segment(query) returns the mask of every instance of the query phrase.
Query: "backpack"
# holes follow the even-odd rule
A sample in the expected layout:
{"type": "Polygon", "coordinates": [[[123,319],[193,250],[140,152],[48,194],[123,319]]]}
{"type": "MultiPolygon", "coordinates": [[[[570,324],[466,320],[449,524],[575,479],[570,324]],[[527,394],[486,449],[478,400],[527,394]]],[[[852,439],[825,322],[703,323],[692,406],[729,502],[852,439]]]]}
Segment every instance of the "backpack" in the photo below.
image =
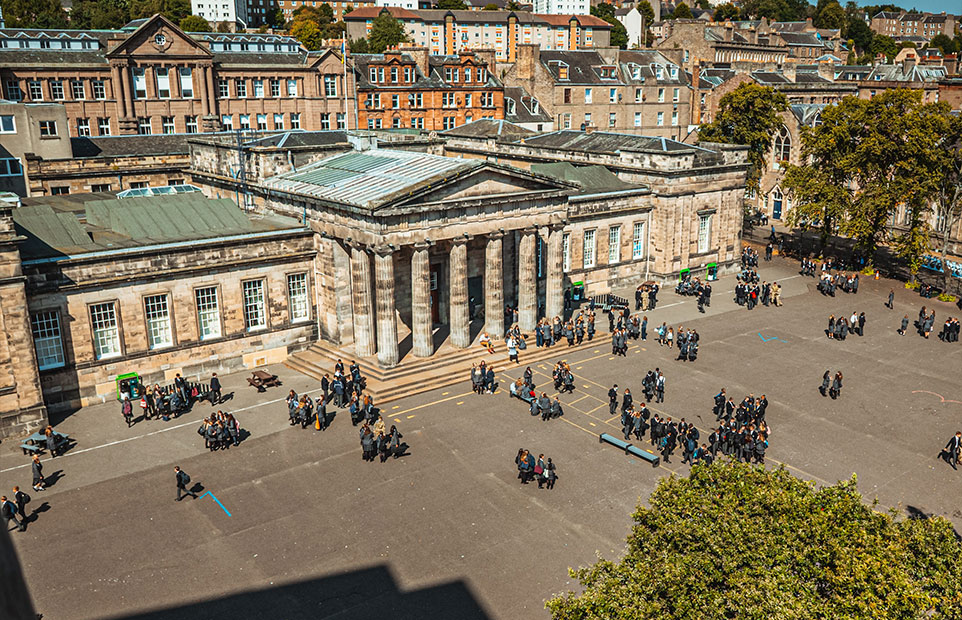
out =
{"type": "Polygon", "coordinates": [[[31,499],[31,497],[27,494],[23,492],[20,492],[23,498],[23,503],[26,504],[30,503],[31,499]]]}
{"type": "Polygon", "coordinates": [[[182,472],[183,474],[183,480],[185,485],[190,483],[191,481],[191,479],[189,475],[184,472],[182,472]]]}

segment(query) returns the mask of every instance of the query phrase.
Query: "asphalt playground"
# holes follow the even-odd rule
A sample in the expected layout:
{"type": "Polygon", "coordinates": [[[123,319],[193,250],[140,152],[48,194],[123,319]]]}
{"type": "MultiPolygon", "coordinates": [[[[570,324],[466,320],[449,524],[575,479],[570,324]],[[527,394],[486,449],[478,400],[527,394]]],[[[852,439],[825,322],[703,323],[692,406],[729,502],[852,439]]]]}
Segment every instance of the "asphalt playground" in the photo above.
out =
{"type": "MultiPolygon", "coordinates": [[[[706,437],[713,422],[712,397],[723,386],[736,402],[749,393],[768,395],[771,436],[765,463],[824,485],[856,476],[864,498],[912,517],[943,515],[962,533],[962,475],[935,458],[949,437],[962,427],[962,346],[895,332],[904,313],[914,319],[921,304],[936,308],[936,331],[947,316],[962,314],[955,306],[921,298],[897,284],[894,311],[882,306],[892,282],[864,279],[858,295],[820,296],[812,279],[798,276],[793,263],[778,259],[759,268],[761,278],[783,284],[785,306],[746,310],[731,303],[732,277],[716,282],[709,312],[699,315],[694,300],[663,290],[649,320],[649,341],[631,341],[628,357],[613,357],[607,343],[569,355],[558,345],[556,360],[567,360],[576,376],[576,391],[561,396],[565,416],[546,422],[529,415],[526,404],[508,396],[507,385],[526,365],[496,369],[501,389],[494,395],[473,395],[469,380],[383,406],[388,425],[396,423],[410,449],[406,456],[383,464],[362,462],[357,432],[343,409],[326,432],[289,426],[283,399],[288,390],[317,391],[317,383],[283,367],[273,367],[284,385],[257,394],[240,374],[221,378],[231,399],[220,408],[233,411],[249,434],[238,448],[209,454],[195,428],[211,408],[204,403],[172,422],[144,421],[127,430],[116,403],[89,406],[59,422],[56,428],[78,440],[68,454],[45,462],[45,472],[54,482],[46,492],[31,492],[35,516],[25,533],[11,532],[36,606],[45,618],[313,618],[546,618],[545,599],[578,586],[566,571],[602,557],[618,559],[630,526],[629,512],[648,496],[662,476],[687,475],[680,454],[658,469],[598,441],[599,432],[620,433],[618,416],[608,416],[606,392],[612,383],[630,387],[638,403],[644,372],[659,366],[667,378],[665,402],[648,407],[695,423],[706,437]],[[553,491],[519,485],[513,459],[521,446],[555,460],[560,478],[553,491]],[[650,332],[663,321],[697,329],[701,336],[698,361],[676,362],[677,350],[659,347],[650,332]],[[854,311],[867,314],[866,335],[833,342],[823,335],[829,314],[849,315],[854,311]],[[817,393],[823,371],[844,372],[843,394],[835,402],[817,393]],[[200,498],[175,502],[174,464],[188,472],[200,498]]],[[[29,461],[10,439],[0,444],[0,479],[7,495],[14,484],[30,490],[29,461]]],[[[535,382],[553,397],[550,362],[534,363],[535,382]]]]}

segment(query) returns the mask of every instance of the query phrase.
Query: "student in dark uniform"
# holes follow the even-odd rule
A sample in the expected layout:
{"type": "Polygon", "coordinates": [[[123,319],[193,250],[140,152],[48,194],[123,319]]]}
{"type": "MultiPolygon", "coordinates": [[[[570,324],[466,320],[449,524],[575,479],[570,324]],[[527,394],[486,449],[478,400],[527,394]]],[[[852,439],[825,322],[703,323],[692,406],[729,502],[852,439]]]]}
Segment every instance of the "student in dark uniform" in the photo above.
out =
{"type": "Polygon", "coordinates": [[[823,375],[822,382],[819,388],[819,392],[821,393],[823,397],[828,395],[828,391],[830,386],[831,378],[830,370],[826,370],[823,375]]]}
{"type": "Polygon", "coordinates": [[[960,461],[960,454],[962,454],[962,431],[955,434],[947,443],[943,451],[940,455],[952,468],[957,470],[957,467],[960,461]]]}
{"type": "Polygon", "coordinates": [[[180,501],[185,496],[189,495],[195,499],[198,497],[194,492],[188,489],[186,485],[191,482],[190,476],[178,466],[174,467],[177,491],[176,501],[180,501]]]}
{"type": "Polygon", "coordinates": [[[840,391],[842,387],[842,374],[839,370],[833,378],[831,386],[829,390],[829,394],[832,399],[837,399],[840,394],[840,391]]]}
{"type": "Polygon", "coordinates": [[[608,392],[609,404],[609,414],[613,416],[616,412],[618,407],[618,385],[614,384],[612,388],[610,388],[608,392]]]}
{"type": "Polygon", "coordinates": [[[633,402],[633,398],[630,392],[630,388],[625,388],[624,393],[622,404],[622,412],[632,409],[633,402]]]}
{"type": "Polygon", "coordinates": [[[900,335],[904,335],[909,323],[908,315],[905,315],[901,322],[901,327],[897,331],[900,335]]]}

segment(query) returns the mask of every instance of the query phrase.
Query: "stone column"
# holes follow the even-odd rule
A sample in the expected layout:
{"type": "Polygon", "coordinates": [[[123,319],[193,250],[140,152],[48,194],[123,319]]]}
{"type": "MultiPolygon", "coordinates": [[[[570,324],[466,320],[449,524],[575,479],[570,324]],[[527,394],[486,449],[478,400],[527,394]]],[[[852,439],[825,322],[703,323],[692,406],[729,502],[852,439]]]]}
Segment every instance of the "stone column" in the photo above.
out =
{"type": "Polygon", "coordinates": [[[205,66],[203,69],[203,86],[204,90],[207,94],[208,104],[208,114],[212,115],[216,115],[218,110],[216,86],[214,82],[213,71],[213,66],[205,66]]]}
{"type": "Polygon", "coordinates": [[[125,100],[126,116],[130,119],[135,119],[134,101],[136,94],[132,71],[132,67],[128,64],[121,68],[122,80],[126,93],[125,100]]]}
{"type": "Polygon", "coordinates": [[[376,351],[375,343],[374,314],[372,304],[370,255],[360,244],[352,244],[351,249],[351,271],[353,319],[355,346],[356,354],[360,357],[369,357],[374,355],[376,351]]]}
{"type": "Polygon", "coordinates": [[[450,302],[450,326],[451,341],[454,346],[460,348],[466,348],[470,346],[470,322],[467,268],[467,238],[462,237],[453,240],[449,258],[450,302]]]}
{"type": "Polygon", "coordinates": [[[122,70],[118,65],[111,65],[111,84],[112,94],[116,103],[116,115],[118,121],[125,116],[125,102],[126,96],[124,87],[123,89],[122,70]]]}
{"type": "Polygon", "coordinates": [[[381,367],[388,368],[396,366],[399,360],[397,323],[396,316],[395,281],[393,261],[393,250],[387,247],[380,247],[375,250],[376,307],[377,315],[377,353],[378,363],[381,367]]]}
{"type": "MultiPolygon", "coordinates": [[[[201,74],[200,77],[200,91],[202,110],[202,115],[206,116],[210,115],[210,107],[209,92],[206,79],[207,73],[207,68],[194,66],[192,69],[191,76],[192,82],[194,81],[199,68],[201,74]]],[[[196,81],[193,89],[197,90],[196,81]]]]}
{"type": "Polygon", "coordinates": [[[503,281],[502,232],[489,233],[486,246],[484,294],[485,298],[485,330],[492,339],[503,338],[505,330],[504,321],[503,281]]]}
{"type": "Polygon", "coordinates": [[[546,298],[545,310],[548,318],[552,318],[556,316],[562,316],[564,311],[564,304],[562,286],[563,275],[562,270],[562,227],[558,226],[550,228],[548,240],[546,298]]]}
{"type": "Polygon", "coordinates": [[[412,330],[413,354],[418,357],[430,357],[433,353],[432,317],[430,283],[429,245],[425,243],[419,243],[414,246],[411,267],[412,297],[412,330]]]}
{"type": "Polygon", "coordinates": [[[523,230],[520,243],[519,254],[518,281],[519,316],[520,328],[524,331],[531,331],[535,328],[537,321],[537,252],[536,248],[537,232],[534,228],[523,230]]]}

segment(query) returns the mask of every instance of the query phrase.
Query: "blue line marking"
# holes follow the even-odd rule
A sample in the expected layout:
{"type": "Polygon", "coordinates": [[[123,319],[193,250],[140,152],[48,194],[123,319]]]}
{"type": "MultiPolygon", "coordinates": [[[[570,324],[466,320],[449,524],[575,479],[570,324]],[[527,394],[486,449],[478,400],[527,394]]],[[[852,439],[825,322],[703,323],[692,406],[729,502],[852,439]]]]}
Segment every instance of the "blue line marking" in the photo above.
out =
{"type": "Polygon", "coordinates": [[[787,343],[787,341],[785,341],[776,336],[777,337],[766,338],[759,333],[758,334],[762,341],[766,343],[771,341],[776,340],[783,342],[783,343],[787,343]]]}
{"type": "Polygon", "coordinates": [[[207,495],[210,495],[214,500],[224,511],[228,517],[232,516],[230,512],[224,506],[210,491],[206,491],[198,498],[202,498],[207,495]]]}

